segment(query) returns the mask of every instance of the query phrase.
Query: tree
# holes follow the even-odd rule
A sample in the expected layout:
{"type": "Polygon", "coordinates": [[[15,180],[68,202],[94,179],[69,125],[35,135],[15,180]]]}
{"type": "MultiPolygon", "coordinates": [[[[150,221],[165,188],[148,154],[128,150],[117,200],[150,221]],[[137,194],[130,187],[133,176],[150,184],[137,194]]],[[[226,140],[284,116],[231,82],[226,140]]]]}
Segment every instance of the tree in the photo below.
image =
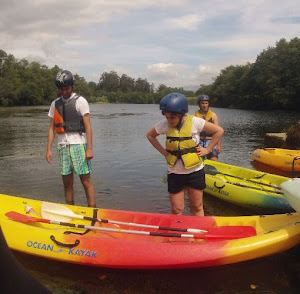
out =
{"type": "Polygon", "coordinates": [[[98,85],[100,90],[111,91],[115,91],[119,90],[120,86],[120,79],[118,75],[115,71],[111,71],[108,73],[109,72],[104,72],[101,76],[99,80],[99,84],[98,85]]]}
{"type": "Polygon", "coordinates": [[[123,93],[124,92],[134,91],[135,85],[135,80],[127,75],[126,74],[122,74],[121,78],[120,79],[120,89],[123,93]]]}

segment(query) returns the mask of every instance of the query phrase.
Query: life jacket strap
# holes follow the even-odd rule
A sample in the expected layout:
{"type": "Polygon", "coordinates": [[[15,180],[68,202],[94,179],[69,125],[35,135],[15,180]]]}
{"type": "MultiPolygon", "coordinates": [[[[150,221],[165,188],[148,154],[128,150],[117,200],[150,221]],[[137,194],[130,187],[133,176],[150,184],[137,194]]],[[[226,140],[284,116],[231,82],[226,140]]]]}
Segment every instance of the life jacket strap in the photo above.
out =
{"type": "Polygon", "coordinates": [[[197,153],[197,151],[196,147],[190,147],[192,148],[188,148],[179,150],[175,150],[171,151],[172,150],[167,150],[168,154],[169,152],[170,154],[180,158],[181,156],[186,154],[189,153],[197,153]]]}
{"type": "Polygon", "coordinates": [[[187,140],[191,140],[193,138],[191,137],[175,137],[167,136],[167,139],[171,141],[169,142],[179,141],[179,142],[187,140]]]}

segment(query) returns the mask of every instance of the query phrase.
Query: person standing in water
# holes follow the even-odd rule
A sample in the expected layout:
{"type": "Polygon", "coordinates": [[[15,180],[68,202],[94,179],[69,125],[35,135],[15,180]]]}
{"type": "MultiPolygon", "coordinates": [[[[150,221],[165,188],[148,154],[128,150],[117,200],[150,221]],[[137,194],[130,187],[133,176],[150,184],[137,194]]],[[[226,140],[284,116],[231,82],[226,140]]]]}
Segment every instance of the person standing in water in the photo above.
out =
{"type": "Polygon", "coordinates": [[[201,118],[198,118],[192,115],[188,115],[188,103],[185,95],[178,93],[171,93],[163,97],[160,103],[160,109],[165,118],[160,121],[148,131],[147,137],[150,142],[166,159],[168,166],[168,190],[173,214],[180,215],[184,212],[184,199],[185,189],[187,188],[189,196],[192,215],[199,216],[204,216],[203,201],[203,191],[206,187],[205,182],[204,164],[202,158],[211,152],[213,148],[221,138],[224,132],[222,128],[201,118]],[[200,139],[200,133],[203,131],[211,133],[212,137],[209,144],[204,148],[199,145],[200,139]],[[160,135],[166,135],[166,148],[161,145],[157,138],[160,135]]]}
{"type": "Polygon", "coordinates": [[[96,195],[90,175],[91,171],[91,159],[93,158],[92,139],[92,131],[90,119],[90,112],[87,100],[81,96],[73,92],[74,78],[72,73],[67,70],[62,70],[57,74],[55,83],[61,96],[52,102],[50,108],[48,115],[50,119],[48,134],[46,159],[49,164],[53,163],[52,149],[55,133],[57,136],[57,147],[61,172],[64,187],[65,199],[67,204],[74,205],[74,190],[73,188],[74,180],[73,173],[78,174],[85,191],[88,204],[89,207],[96,207],[96,195]]]}
{"type": "MultiPolygon", "coordinates": [[[[219,122],[217,114],[215,113],[209,108],[210,104],[210,99],[208,95],[203,94],[198,97],[197,102],[197,103],[200,109],[195,112],[195,116],[198,117],[202,118],[207,121],[219,126],[219,122]]],[[[212,150],[205,158],[211,160],[218,161],[218,156],[220,152],[221,154],[221,141],[219,141],[215,147],[212,150]]],[[[209,145],[210,141],[212,138],[212,134],[208,132],[202,131],[200,135],[200,145],[205,148],[205,147],[209,145]]]]}

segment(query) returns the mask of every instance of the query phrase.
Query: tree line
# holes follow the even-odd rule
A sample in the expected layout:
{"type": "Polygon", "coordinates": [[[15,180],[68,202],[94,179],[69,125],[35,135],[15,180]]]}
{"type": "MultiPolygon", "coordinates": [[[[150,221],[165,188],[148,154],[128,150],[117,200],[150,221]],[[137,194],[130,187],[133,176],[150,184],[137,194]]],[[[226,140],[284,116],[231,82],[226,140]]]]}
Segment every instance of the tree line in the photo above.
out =
{"type": "Polygon", "coordinates": [[[215,78],[213,83],[209,85],[201,85],[195,94],[205,93],[211,97],[212,103],[216,107],[249,109],[260,110],[279,110],[277,109],[300,111],[300,38],[294,38],[289,42],[283,39],[277,42],[275,47],[269,47],[257,56],[256,61],[245,65],[229,66],[222,70],[219,75],[215,78]]]}
{"type": "MultiPolygon", "coordinates": [[[[276,43],[276,47],[269,47],[258,55],[255,62],[244,65],[231,65],[222,70],[210,85],[201,84],[196,92],[186,90],[181,87],[174,88],[161,84],[157,87],[146,79],[140,78],[135,79],[125,74],[119,75],[114,71],[102,73],[98,82],[88,82],[76,73],[74,90],[86,98],[90,102],[129,103],[149,104],[153,103],[157,104],[163,96],[171,92],[180,92],[191,98],[189,103],[196,103],[195,95],[204,94],[210,95],[212,106],[228,108],[257,109],[283,109],[300,111],[300,38],[295,38],[288,41],[282,39],[276,43]]],[[[47,105],[58,96],[57,90],[54,83],[56,74],[61,68],[56,65],[50,68],[37,62],[30,62],[25,59],[18,60],[13,56],[0,49],[0,106],[29,105],[47,105]]]]}
{"type": "MultiPolygon", "coordinates": [[[[55,76],[62,69],[56,65],[50,68],[37,62],[30,62],[25,59],[18,60],[12,55],[0,49],[0,106],[42,105],[48,105],[59,95],[55,83],[55,76]]],[[[158,103],[163,95],[172,92],[180,92],[186,95],[194,95],[193,91],[186,91],[182,88],[174,88],[168,87],[162,84],[155,90],[154,83],[150,84],[147,80],[142,78],[134,79],[125,74],[120,77],[115,71],[101,73],[98,83],[92,82],[87,82],[84,77],[74,74],[75,82],[74,87],[74,91],[83,96],[90,102],[127,103],[158,103]]]]}

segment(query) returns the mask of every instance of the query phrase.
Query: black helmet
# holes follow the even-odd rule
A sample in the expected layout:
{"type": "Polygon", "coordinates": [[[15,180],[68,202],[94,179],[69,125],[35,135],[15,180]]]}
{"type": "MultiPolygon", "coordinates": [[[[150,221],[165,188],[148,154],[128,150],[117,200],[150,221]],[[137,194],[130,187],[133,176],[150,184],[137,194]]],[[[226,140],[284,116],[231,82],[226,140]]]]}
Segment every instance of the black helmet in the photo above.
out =
{"type": "Polygon", "coordinates": [[[160,103],[160,110],[162,110],[162,114],[166,113],[164,112],[169,112],[180,113],[184,114],[188,112],[188,103],[186,98],[185,95],[184,95],[180,93],[171,93],[163,97],[160,103]]]}
{"type": "Polygon", "coordinates": [[[199,96],[198,97],[198,101],[197,99],[198,106],[200,102],[203,101],[210,101],[210,99],[208,95],[202,94],[199,96]]]}
{"type": "Polygon", "coordinates": [[[69,86],[73,86],[74,82],[74,78],[72,73],[70,71],[66,70],[62,70],[57,73],[56,78],[55,85],[56,83],[57,88],[67,87],[69,86]]]}

